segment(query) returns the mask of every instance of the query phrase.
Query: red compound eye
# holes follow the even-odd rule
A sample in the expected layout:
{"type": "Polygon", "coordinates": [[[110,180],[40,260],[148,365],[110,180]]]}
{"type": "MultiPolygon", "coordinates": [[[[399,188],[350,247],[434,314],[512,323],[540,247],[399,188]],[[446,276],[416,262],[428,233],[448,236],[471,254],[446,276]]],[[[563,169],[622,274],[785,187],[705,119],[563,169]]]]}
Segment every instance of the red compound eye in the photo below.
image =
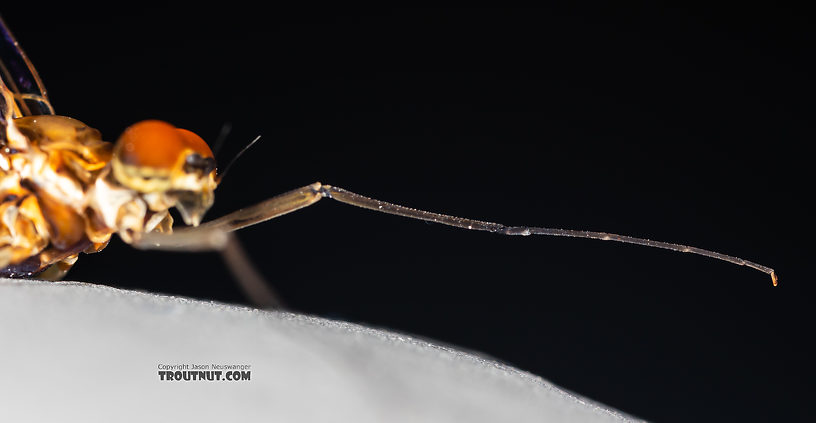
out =
{"type": "Polygon", "coordinates": [[[213,153],[201,137],[188,130],[177,128],[166,122],[155,120],[147,120],[135,124],[126,129],[119,140],[117,149],[121,162],[128,165],[170,170],[180,161],[180,156],[195,153],[204,158],[213,158],[213,153]]]}
{"type": "Polygon", "coordinates": [[[199,136],[193,132],[185,129],[180,128],[176,128],[176,131],[184,137],[186,142],[187,147],[191,149],[200,156],[204,158],[214,158],[213,153],[207,143],[199,136]]]}

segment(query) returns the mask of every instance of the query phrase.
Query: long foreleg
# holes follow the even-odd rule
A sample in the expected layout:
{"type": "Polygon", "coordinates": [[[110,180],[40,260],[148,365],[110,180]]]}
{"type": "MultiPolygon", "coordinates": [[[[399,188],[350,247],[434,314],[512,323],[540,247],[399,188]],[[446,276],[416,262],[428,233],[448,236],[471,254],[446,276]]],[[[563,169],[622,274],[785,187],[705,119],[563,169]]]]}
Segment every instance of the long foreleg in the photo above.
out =
{"type": "MultiPolygon", "coordinates": [[[[323,198],[330,198],[343,203],[375,211],[467,229],[483,231],[506,235],[537,235],[562,236],[622,242],[700,255],[755,269],[770,275],[775,286],[779,282],[774,269],[736,257],[704,249],[680,244],[656,241],[604,232],[560,229],[526,226],[510,226],[497,223],[464,218],[415,209],[366,197],[337,187],[315,183],[310,185],[285,193],[250,207],[242,209],[196,227],[184,228],[172,234],[154,233],[145,234],[134,244],[137,248],[179,250],[222,250],[228,246],[230,232],[272,219],[311,205],[323,198]]],[[[238,275],[241,271],[233,271],[238,275]]]]}

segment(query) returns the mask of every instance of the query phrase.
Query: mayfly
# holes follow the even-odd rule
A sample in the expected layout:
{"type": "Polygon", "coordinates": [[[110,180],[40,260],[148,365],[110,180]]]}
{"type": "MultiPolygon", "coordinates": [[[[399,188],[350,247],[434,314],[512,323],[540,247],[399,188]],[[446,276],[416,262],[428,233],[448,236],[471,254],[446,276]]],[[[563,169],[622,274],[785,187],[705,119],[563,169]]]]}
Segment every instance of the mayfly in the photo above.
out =
{"type": "MultiPolygon", "coordinates": [[[[214,202],[214,192],[225,172],[217,167],[213,153],[205,141],[193,132],[156,120],[137,123],[126,129],[116,143],[104,142],[98,131],[74,119],[55,115],[40,78],[4,23],[0,19],[0,76],[0,261],[0,276],[60,279],[73,266],[81,252],[91,253],[103,250],[114,233],[136,248],[179,250],[235,250],[231,232],[307,207],[324,198],[371,210],[468,229],[508,235],[547,235],[609,240],[696,254],[753,268],[771,276],[773,284],[777,285],[777,276],[773,269],[747,260],[695,247],[602,232],[505,225],[419,210],[370,198],[330,185],[315,183],[277,196],[258,204],[205,223],[201,219],[214,202]],[[187,226],[173,231],[172,207],[178,211],[187,226]]],[[[271,305],[275,301],[262,287],[250,296],[260,305],[271,305]]],[[[253,277],[239,274],[238,279],[253,277]]]]}

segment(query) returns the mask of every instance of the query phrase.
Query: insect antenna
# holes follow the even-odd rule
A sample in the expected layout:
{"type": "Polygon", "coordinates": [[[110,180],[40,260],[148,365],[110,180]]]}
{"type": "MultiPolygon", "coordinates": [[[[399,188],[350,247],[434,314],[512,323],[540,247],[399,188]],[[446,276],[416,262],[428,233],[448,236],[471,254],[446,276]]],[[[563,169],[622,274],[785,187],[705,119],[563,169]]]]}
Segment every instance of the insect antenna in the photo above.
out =
{"type": "Polygon", "coordinates": [[[261,136],[259,135],[248,144],[232,158],[223,171],[217,173],[216,180],[217,183],[220,183],[221,181],[233,165],[237,160],[239,158],[250,148],[260,140],[261,136]]]}
{"type": "Polygon", "coordinates": [[[221,128],[218,136],[214,142],[213,141],[212,150],[215,156],[218,156],[219,153],[224,144],[226,139],[231,131],[232,127],[231,123],[227,121],[223,124],[221,128]]]}

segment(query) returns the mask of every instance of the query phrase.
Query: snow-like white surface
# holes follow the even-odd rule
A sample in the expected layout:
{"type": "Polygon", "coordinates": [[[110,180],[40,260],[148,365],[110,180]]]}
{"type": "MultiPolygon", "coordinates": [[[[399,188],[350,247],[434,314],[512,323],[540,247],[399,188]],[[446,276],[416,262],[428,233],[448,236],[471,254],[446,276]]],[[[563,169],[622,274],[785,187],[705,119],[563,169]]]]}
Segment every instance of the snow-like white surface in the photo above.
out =
{"type": "Polygon", "coordinates": [[[289,313],[260,311],[247,308],[123,290],[81,283],[0,280],[0,422],[51,421],[177,421],[386,422],[606,422],[635,421],[630,417],[565,391],[536,376],[484,358],[398,334],[342,322],[289,313]],[[161,381],[159,365],[250,365],[250,381],[161,381]]]}

